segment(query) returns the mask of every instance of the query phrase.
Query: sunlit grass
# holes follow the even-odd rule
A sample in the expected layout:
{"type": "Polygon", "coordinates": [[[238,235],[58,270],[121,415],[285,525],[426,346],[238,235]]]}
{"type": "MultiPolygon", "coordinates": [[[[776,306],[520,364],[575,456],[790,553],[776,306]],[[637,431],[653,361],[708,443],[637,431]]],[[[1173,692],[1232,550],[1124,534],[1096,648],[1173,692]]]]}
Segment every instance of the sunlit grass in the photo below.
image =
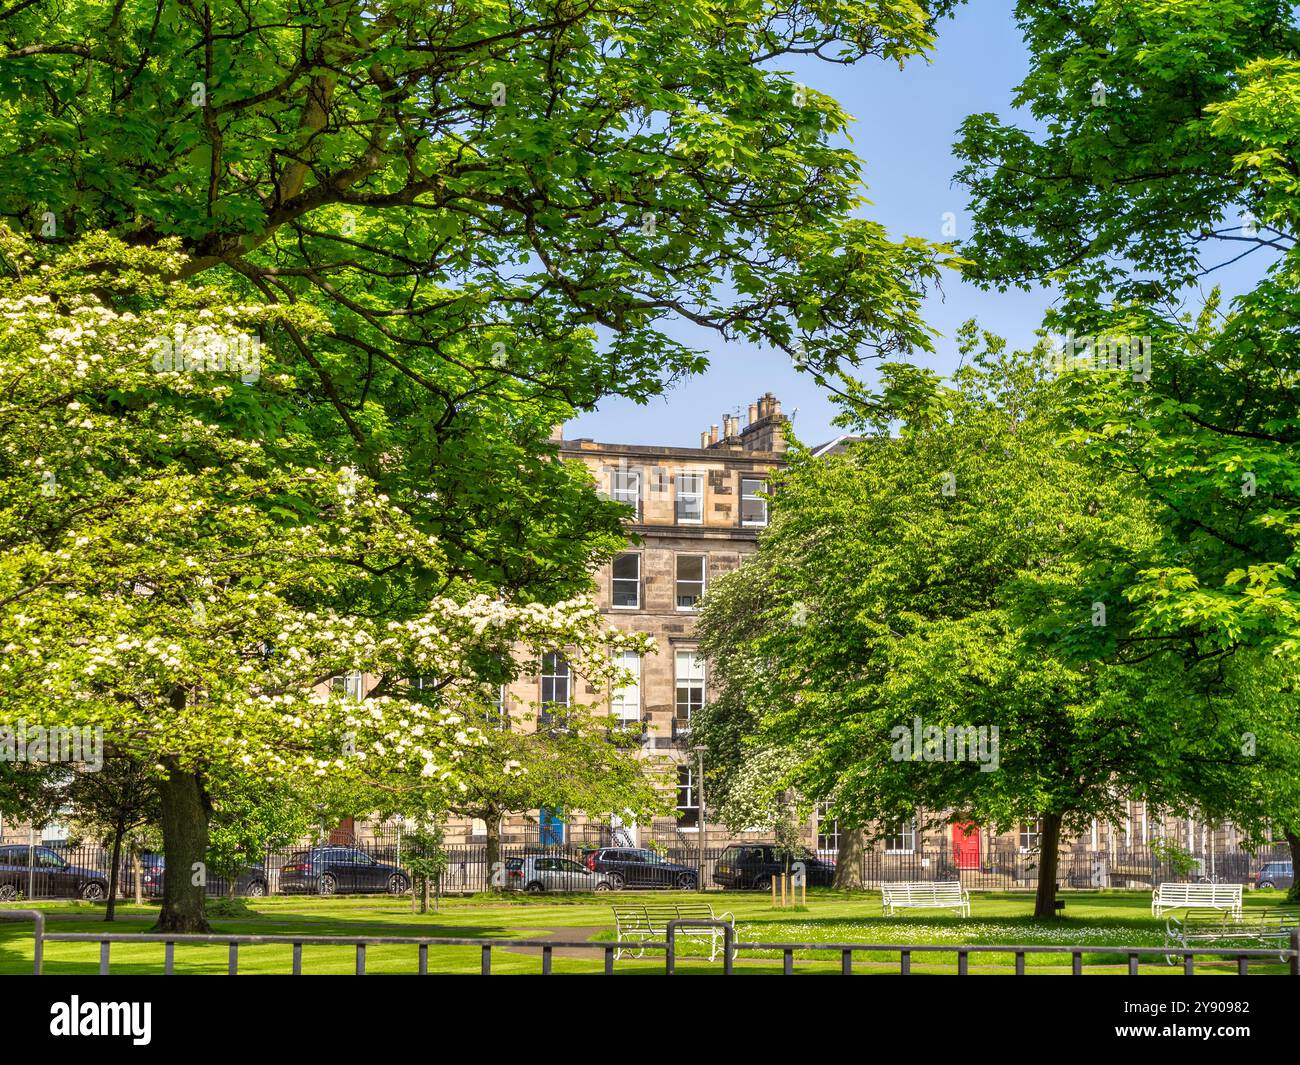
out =
{"type": "MultiPolygon", "coordinates": [[[[709,893],[703,897],[718,912],[733,912],[742,942],[765,942],[968,945],[993,944],[1086,946],[1085,964],[1100,971],[1123,971],[1122,959],[1105,947],[1163,945],[1165,921],[1151,918],[1148,892],[1070,892],[1063,915],[1045,923],[1032,920],[1033,897],[1016,893],[974,894],[968,920],[931,910],[883,918],[878,893],[809,892],[807,907],[776,909],[762,893],[709,893]]],[[[249,916],[213,919],[216,933],[261,935],[522,938],[606,942],[613,940],[612,901],[699,902],[702,896],[689,892],[624,892],[617,895],[443,898],[436,913],[413,914],[409,900],[384,896],[352,898],[278,897],[251,900],[249,916]]],[[[47,916],[47,932],[147,933],[157,914],[156,906],[119,905],[120,920],[106,925],[102,906],[78,902],[36,903],[47,916]]],[[[0,974],[32,972],[32,926],[0,921],[0,974]]],[[[93,943],[46,943],[45,972],[58,974],[95,973],[100,949],[93,943]]],[[[117,974],[161,972],[164,949],[161,943],[113,943],[110,969],[117,974]]],[[[288,973],[293,949],[286,944],[240,947],[240,973],[288,973]]],[[[227,946],[177,946],[174,965],[177,973],[226,973],[227,946]]],[[[367,973],[415,973],[418,949],[413,945],[370,946],[366,953],[367,973]]],[[[304,946],[304,973],[352,973],[356,962],[353,946],[304,946]]],[[[479,973],[482,951],[476,946],[431,946],[430,972],[479,973]]],[[[541,970],[540,952],[499,949],[491,954],[494,973],[534,973],[541,970]]],[[[552,962],[556,973],[600,971],[604,964],[601,950],[577,958],[557,949],[552,962]]],[[[854,969],[867,972],[897,972],[900,964],[897,952],[857,952],[854,969]]],[[[912,972],[955,971],[956,953],[913,954],[912,972]]],[[[680,971],[718,971],[722,963],[699,958],[703,945],[682,941],[680,971]]],[[[797,954],[799,971],[838,971],[838,952],[814,951],[797,954]]],[[[742,972],[781,971],[780,955],[744,952],[735,967],[742,972]]],[[[1069,971],[1069,955],[1028,954],[1026,966],[1039,973],[1069,971]]],[[[971,954],[970,971],[1011,971],[1012,954],[971,954]]],[[[618,971],[663,971],[663,953],[651,951],[644,960],[620,959],[618,971]]],[[[1247,907],[1278,905],[1285,900],[1282,892],[1246,893],[1247,907]]],[[[1280,962],[1252,963],[1252,972],[1283,972],[1280,962]]],[[[1142,971],[1179,973],[1155,957],[1142,971]]],[[[1221,970],[1232,963],[1197,962],[1198,970],[1221,970]]]]}

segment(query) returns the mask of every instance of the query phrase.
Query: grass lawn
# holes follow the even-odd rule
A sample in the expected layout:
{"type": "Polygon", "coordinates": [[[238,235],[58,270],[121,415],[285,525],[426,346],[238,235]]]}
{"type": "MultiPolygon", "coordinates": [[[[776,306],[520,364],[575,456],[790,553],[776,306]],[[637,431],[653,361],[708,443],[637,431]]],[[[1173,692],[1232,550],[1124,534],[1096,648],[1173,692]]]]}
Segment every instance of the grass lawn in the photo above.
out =
{"type": "MultiPolygon", "coordinates": [[[[750,942],[1088,945],[1097,951],[1084,957],[1090,972],[1123,972],[1123,960],[1104,948],[1117,945],[1162,946],[1164,921],[1151,918],[1149,894],[1142,892],[1069,892],[1064,916],[1049,922],[1032,921],[1032,895],[1013,893],[972,894],[972,917],[963,920],[934,910],[890,919],[881,916],[879,893],[809,892],[807,909],[772,909],[768,896],[754,893],[709,893],[715,912],[732,911],[742,941],[750,942]]],[[[697,894],[676,892],[622,893],[615,895],[444,899],[439,913],[412,914],[409,900],[385,896],[349,898],[279,897],[252,900],[250,917],[213,918],[214,932],[231,934],[520,938],[613,941],[612,900],[699,901],[697,894]]],[[[157,906],[119,905],[120,920],[109,926],[102,920],[102,905],[71,901],[35,903],[47,916],[47,932],[147,932],[157,914],[157,906]]],[[[31,925],[0,921],[0,974],[30,974],[32,966],[31,925]]],[[[94,974],[98,966],[98,944],[46,943],[45,972],[53,974],[94,974]]],[[[114,943],[111,954],[113,973],[161,973],[163,945],[114,943]]],[[[241,946],[238,959],[241,973],[289,973],[292,948],[286,945],[241,946]]],[[[226,973],[226,945],[176,947],[175,966],[177,973],[226,973]]],[[[430,972],[477,974],[481,968],[478,946],[429,948],[430,972]]],[[[353,973],[353,947],[304,946],[304,973],[353,973]]],[[[369,946],[366,965],[369,973],[415,972],[417,952],[413,946],[369,946]]],[[[494,973],[540,972],[540,951],[500,951],[493,952],[494,973]]],[[[601,951],[572,957],[557,949],[553,962],[554,972],[593,972],[603,968],[601,951]]],[[[898,972],[898,955],[884,952],[855,953],[855,972],[898,972]]],[[[839,955],[829,951],[796,954],[798,972],[838,972],[839,955]]],[[[721,960],[710,965],[698,944],[681,943],[681,972],[720,972],[721,960]]],[[[746,952],[735,965],[738,973],[780,972],[780,954],[758,955],[746,952]]],[[[912,972],[955,972],[956,955],[912,955],[912,972]]],[[[971,972],[1009,972],[1012,954],[978,955],[970,957],[971,972]]],[[[1027,955],[1032,972],[1069,972],[1068,955],[1027,955]]],[[[663,972],[663,953],[651,953],[645,960],[619,959],[619,972],[663,972]]],[[[1282,905],[1284,892],[1246,893],[1246,908],[1282,905]]],[[[1182,970],[1159,959],[1143,964],[1143,972],[1174,974],[1182,970]]],[[[1252,973],[1283,973],[1286,966],[1276,961],[1251,963],[1252,973]]],[[[1233,971],[1235,964],[1198,961],[1198,971],[1233,971]]]]}

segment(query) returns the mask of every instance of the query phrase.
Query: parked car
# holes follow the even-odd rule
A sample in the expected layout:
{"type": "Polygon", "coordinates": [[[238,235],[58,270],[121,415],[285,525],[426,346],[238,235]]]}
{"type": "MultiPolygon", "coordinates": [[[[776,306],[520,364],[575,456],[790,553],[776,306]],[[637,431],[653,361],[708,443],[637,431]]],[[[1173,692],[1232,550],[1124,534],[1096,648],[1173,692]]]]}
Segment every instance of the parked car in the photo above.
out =
{"type": "Polygon", "coordinates": [[[357,847],[329,845],[293,853],[280,871],[279,890],[285,893],[311,893],[320,894],[385,892],[402,895],[410,885],[410,874],[395,864],[380,862],[357,847]]]}
{"type": "MultiPolygon", "coordinates": [[[[753,844],[730,844],[718,858],[713,875],[714,882],[723,888],[768,890],[774,878],[787,872],[787,855],[773,843],[753,844]]],[[[789,864],[792,870],[795,862],[803,862],[807,887],[828,887],[833,883],[835,866],[809,851],[805,851],[790,858],[789,864]]]]}
{"type": "MultiPolygon", "coordinates": [[[[162,897],[165,866],[164,856],[155,853],[145,853],[140,856],[142,896],[152,898],[162,897]]],[[[262,897],[268,894],[268,881],[264,867],[259,863],[250,867],[237,878],[235,886],[236,894],[251,897],[262,897]]],[[[219,876],[209,876],[206,885],[207,895],[221,897],[228,894],[228,880],[219,876]]],[[[123,893],[129,896],[134,894],[134,865],[127,860],[121,878],[123,893]]]]}
{"type": "Polygon", "coordinates": [[[604,847],[585,852],[584,859],[588,869],[593,872],[607,875],[616,890],[624,888],[675,888],[689,891],[697,886],[697,873],[694,868],[671,862],[650,849],[604,847]]]}
{"type": "Polygon", "coordinates": [[[572,892],[609,891],[615,888],[611,877],[592,871],[573,859],[538,855],[508,858],[505,862],[507,888],[537,893],[546,892],[572,892]]]}
{"type": "Polygon", "coordinates": [[[1292,861],[1271,861],[1264,864],[1257,873],[1255,877],[1255,888],[1271,888],[1288,889],[1294,885],[1294,869],[1292,861]]]}
{"type": "Polygon", "coordinates": [[[0,848],[0,902],[12,902],[20,896],[43,898],[52,897],[72,897],[95,901],[106,900],[108,892],[108,880],[106,875],[98,871],[71,865],[51,848],[41,846],[7,845],[0,848]],[[34,858],[34,870],[30,867],[34,858]]]}

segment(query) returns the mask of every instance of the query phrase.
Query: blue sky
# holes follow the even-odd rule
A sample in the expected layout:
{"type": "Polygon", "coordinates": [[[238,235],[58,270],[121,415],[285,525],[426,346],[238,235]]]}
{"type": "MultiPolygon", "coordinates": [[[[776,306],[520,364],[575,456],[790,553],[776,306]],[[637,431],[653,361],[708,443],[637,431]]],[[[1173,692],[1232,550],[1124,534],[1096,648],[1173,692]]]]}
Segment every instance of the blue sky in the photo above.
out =
{"type": "MultiPolygon", "coordinates": [[[[950,182],[958,165],[950,152],[959,124],[969,113],[991,111],[1009,118],[1012,88],[1027,73],[1027,56],[1013,18],[1013,0],[984,0],[961,7],[957,18],[940,23],[938,45],[928,61],[914,60],[900,71],[896,63],[868,60],[850,68],[808,61],[789,67],[807,85],[837,98],[854,119],[852,147],[864,161],[870,216],[883,223],[895,238],[910,234],[941,241],[945,211],[956,214],[958,239],[964,235],[966,194],[950,182]]],[[[835,410],[823,391],[793,367],[785,356],[739,343],[712,347],[711,370],[680,384],[645,407],[617,398],[565,425],[565,436],[626,443],[698,446],[699,432],[748,404],[769,389],[779,397],[787,414],[796,409],[795,431],[805,442],[817,443],[836,434],[830,423],[835,410]]],[[[935,352],[915,360],[943,372],[956,365],[953,337],[958,324],[971,317],[1017,344],[1031,344],[1050,293],[985,293],[953,276],[925,304],[925,321],[940,333],[935,352]]],[[[713,343],[686,326],[673,333],[697,344],[713,343]]]]}

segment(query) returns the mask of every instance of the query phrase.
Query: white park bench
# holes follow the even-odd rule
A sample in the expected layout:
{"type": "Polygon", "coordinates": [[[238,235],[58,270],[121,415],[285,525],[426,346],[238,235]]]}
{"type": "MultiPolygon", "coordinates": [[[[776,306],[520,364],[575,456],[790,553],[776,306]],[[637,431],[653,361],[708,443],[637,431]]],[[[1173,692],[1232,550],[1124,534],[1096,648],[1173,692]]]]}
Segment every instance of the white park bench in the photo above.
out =
{"type": "Polygon", "coordinates": [[[1152,916],[1159,917],[1171,910],[1197,908],[1229,911],[1234,917],[1240,918],[1242,913],[1242,884],[1184,883],[1162,883],[1152,892],[1152,916]]]}
{"type": "Polygon", "coordinates": [[[962,917],[968,917],[970,913],[969,892],[963,888],[959,881],[940,881],[936,882],[902,882],[881,884],[883,913],[892,916],[899,908],[918,908],[957,909],[962,917]]]}
{"type": "MultiPolygon", "coordinates": [[[[1243,945],[1267,947],[1275,944],[1284,951],[1289,945],[1292,933],[1300,924],[1300,910],[1270,908],[1245,915],[1235,915],[1222,909],[1208,908],[1191,908],[1182,917],[1172,916],[1166,920],[1165,945],[1189,948],[1201,943],[1219,947],[1243,945]]],[[[1174,964],[1180,959],[1175,955],[1166,955],[1167,962],[1174,964]]]]}
{"type": "MultiPolygon", "coordinates": [[[[644,942],[667,936],[667,923],[676,920],[724,921],[732,926],[733,956],[736,939],[734,915],[728,911],[716,915],[709,903],[618,903],[611,907],[615,916],[617,942],[632,944],[626,947],[620,946],[615,953],[616,960],[626,954],[637,958],[644,957],[644,942]]],[[[676,935],[684,938],[707,941],[710,949],[709,961],[715,961],[725,942],[725,930],[717,926],[696,927],[678,927],[676,935]]]]}

